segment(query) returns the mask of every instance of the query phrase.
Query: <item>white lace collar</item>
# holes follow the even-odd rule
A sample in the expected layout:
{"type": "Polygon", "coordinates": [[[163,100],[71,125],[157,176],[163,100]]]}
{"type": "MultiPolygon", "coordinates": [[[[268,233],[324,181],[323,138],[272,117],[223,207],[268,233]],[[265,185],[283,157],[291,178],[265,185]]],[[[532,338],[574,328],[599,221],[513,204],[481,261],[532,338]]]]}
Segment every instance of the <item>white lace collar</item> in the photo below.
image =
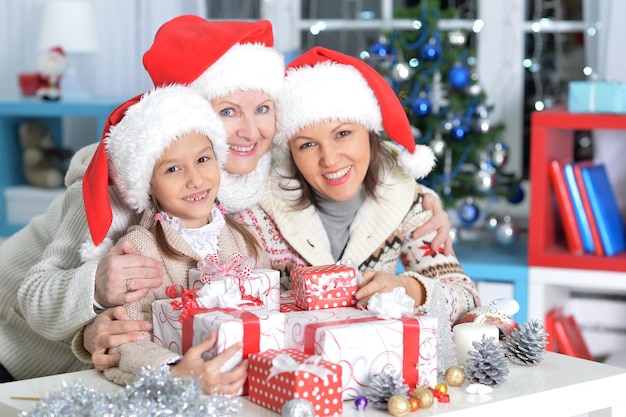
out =
{"type": "Polygon", "coordinates": [[[163,218],[172,228],[178,232],[181,236],[196,252],[200,258],[204,258],[208,254],[213,253],[217,253],[219,249],[218,242],[218,238],[225,223],[224,217],[218,208],[214,206],[211,213],[212,221],[209,223],[199,228],[186,228],[180,219],[176,217],[169,217],[165,212],[161,212],[163,218]]]}

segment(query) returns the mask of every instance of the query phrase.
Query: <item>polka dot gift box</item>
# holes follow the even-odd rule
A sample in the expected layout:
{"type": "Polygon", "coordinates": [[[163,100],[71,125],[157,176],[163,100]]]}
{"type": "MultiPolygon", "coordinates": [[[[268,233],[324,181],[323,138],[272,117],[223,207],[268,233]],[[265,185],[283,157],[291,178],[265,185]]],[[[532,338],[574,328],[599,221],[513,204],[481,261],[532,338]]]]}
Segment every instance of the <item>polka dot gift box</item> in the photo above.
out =
{"type": "Polygon", "coordinates": [[[295,349],[284,349],[282,350],[270,350],[260,353],[250,355],[248,371],[249,395],[250,401],[280,414],[284,404],[293,399],[302,399],[311,402],[316,417],[335,416],[341,415],[343,411],[341,366],[324,360],[316,355],[310,355],[295,349]]]}
{"type": "Polygon", "coordinates": [[[354,295],[358,289],[357,280],[357,271],[353,266],[337,264],[331,265],[315,266],[293,269],[290,274],[295,301],[296,306],[304,310],[318,310],[332,308],[353,306],[357,304],[354,295]]]}

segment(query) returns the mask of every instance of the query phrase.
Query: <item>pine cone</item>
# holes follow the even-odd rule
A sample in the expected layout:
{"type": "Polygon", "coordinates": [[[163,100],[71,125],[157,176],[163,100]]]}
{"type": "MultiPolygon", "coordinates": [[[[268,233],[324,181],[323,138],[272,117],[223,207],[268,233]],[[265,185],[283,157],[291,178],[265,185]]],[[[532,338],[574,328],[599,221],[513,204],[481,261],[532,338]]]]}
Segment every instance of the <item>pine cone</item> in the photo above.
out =
{"type": "Polygon", "coordinates": [[[503,347],[492,337],[487,337],[483,335],[482,340],[478,342],[473,342],[474,350],[469,352],[468,364],[465,370],[467,378],[473,383],[477,383],[487,385],[496,385],[504,382],[509,373],[508,364],[503,347]]]}
{"type": "Polygon", "coordinates": [[[542,361],[547,343],[547,333],[542,332],[543,326],[538,320],[534,319],[525,323],[522,327],[514,330],[508,338],[506,338],[504,345],[506,355],[511,362],[521,365],[535,365],[542,361]]]}
{"type": "Polygon", "coordinates": [[[387,410],[387,405],[390,397],[397,394],[408,398],[408,385],[403,384],[403,379],[400,373],[397,373],[394,369],[387,368],[386,370],[373,378],[365,392],[365,396],[370,404],[372,404],[377,408],[387,410]]]}

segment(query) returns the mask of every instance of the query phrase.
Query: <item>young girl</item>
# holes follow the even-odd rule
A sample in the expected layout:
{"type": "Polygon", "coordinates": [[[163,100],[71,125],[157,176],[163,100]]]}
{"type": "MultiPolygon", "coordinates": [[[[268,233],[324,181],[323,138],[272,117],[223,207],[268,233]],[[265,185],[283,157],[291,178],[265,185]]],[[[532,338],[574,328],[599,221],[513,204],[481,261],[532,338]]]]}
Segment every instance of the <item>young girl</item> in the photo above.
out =
{"type": "Polygon", "coordinates": [[[446,298],[446,309],[452,323],[480,303],[476,288],[454,256],[445,255],[443,248],[431,248],[435,232],[415,239],[414,232],[428,220],[432,213],[422,205],[425,193],[434,193],[414,180],[427,175],[436,162],[430,147],[415,144],[408,119],[397,96],[383,77],[362,60],[317,46],[288,65],[283,91],[276,102],[278,133],[274,142],[288,153],[284,166],[278,166],[274,180],[259,203],[266,213],[250,209],[241,215],[243,221],[255,228],[273,267],[286,272],[299,266],[331,264],[343,259],[353,259],[363,273],[364,279],[356,295],[359,305],[364,308],[372,294],[391,291],[402,286],[415,301],[415,307],[422,310],[427,304],[438,277],[446,298]],[[406,272],[396,275],[397,261],[402,261],[406,272]],[[385,132],[390,140],[382,140],[381,132],[385,132]]]}
{"type": "MultiPolygon", "coordinates": [[[[141,254],[161,261],[164,270],[163,285],[150,291],[144,299],[124,305],[131,319],[151,320],[153,301],[167,298],[166,287],[173,285],[188,287],[188,272],[208,253],[218,253],[223,262],[237,252],[255,258],[258,266],[267,266],[267,261],[253,235],[242,226],[220,211],[216,198],[220,183],[220,167],[227,158],[226,136],[223,125],[207,100],[187,87],[174,85],[153,90],[130,100],[115,111],[110,120],[121,119],[112,125],[102,144],[108,159],[110,178],[127,205],[142,213],[139,225],[131,227],[124,239],[130,241],[141,254]]],[[[121,355],[119,366],[105,370],[105,376],[117,383],[124,384],[132,380],[144,366],[160,367],[167,366],[178,376],[191,375],[199,377],[205,391],[210,394],[216,388],[221,392],[235,394],[244,383],[246,374],[245,361],[230,372],[220,373],[220,366],[242,347],[236,344],[212,360],[204,362],[201,355],[215,343],[215,334],[187,351],[182,357],[152,342],[150,333],[146,331],[145,340],[123,344],[118,348],[121,355]]],[[[133,280],[126,281],[126,291],[133,291],[133,280]]]]}

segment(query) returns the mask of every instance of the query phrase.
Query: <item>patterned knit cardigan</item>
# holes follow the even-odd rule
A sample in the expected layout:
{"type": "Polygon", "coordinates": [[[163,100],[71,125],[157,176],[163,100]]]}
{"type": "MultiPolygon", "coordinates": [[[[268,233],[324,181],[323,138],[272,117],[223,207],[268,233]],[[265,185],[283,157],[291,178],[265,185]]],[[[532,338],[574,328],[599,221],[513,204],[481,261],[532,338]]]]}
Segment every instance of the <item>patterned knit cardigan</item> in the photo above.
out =
{"type": "MultiPolygon", "coordinates": [[[[350,236],[342,258],[356,261],[361,271],[378,271],[394,273],[400,260],[405,268],[404,274],[413,277],[422,283],[426,291],[426,302],[419,308],[424,309],[435,284],[435,278],[439,277],[445,295],[447,312],[452,323],[456,322],[471,309],[481,303],[474,283],[466,274],[454,255],[446,256],[439,251],[432,251],[429,245],[436,231],[419,239],[412,238],[412,232],[427,221],[433,213],[422,208],[421,194],[435,192],[422,186],[396,168],[383,179],[384,184],[380,186],[377,200],[368,197],[358,212],[350,229],[350,236]]],[[[289,273],[291,269],[304,266],[334,264],[337,260],[333,258],[328,237],[316,208],[312,205],[302,210],[294,210],[290,204],[297,192],[287,191],[280,186],[285,180],[279,173],[275,173],[261,201],[261,206],[246,210],[239,214],[241,221],[257,234],[270,259],[271,267],[280,271],[283,288],[290,288],[289,273]]]]}

